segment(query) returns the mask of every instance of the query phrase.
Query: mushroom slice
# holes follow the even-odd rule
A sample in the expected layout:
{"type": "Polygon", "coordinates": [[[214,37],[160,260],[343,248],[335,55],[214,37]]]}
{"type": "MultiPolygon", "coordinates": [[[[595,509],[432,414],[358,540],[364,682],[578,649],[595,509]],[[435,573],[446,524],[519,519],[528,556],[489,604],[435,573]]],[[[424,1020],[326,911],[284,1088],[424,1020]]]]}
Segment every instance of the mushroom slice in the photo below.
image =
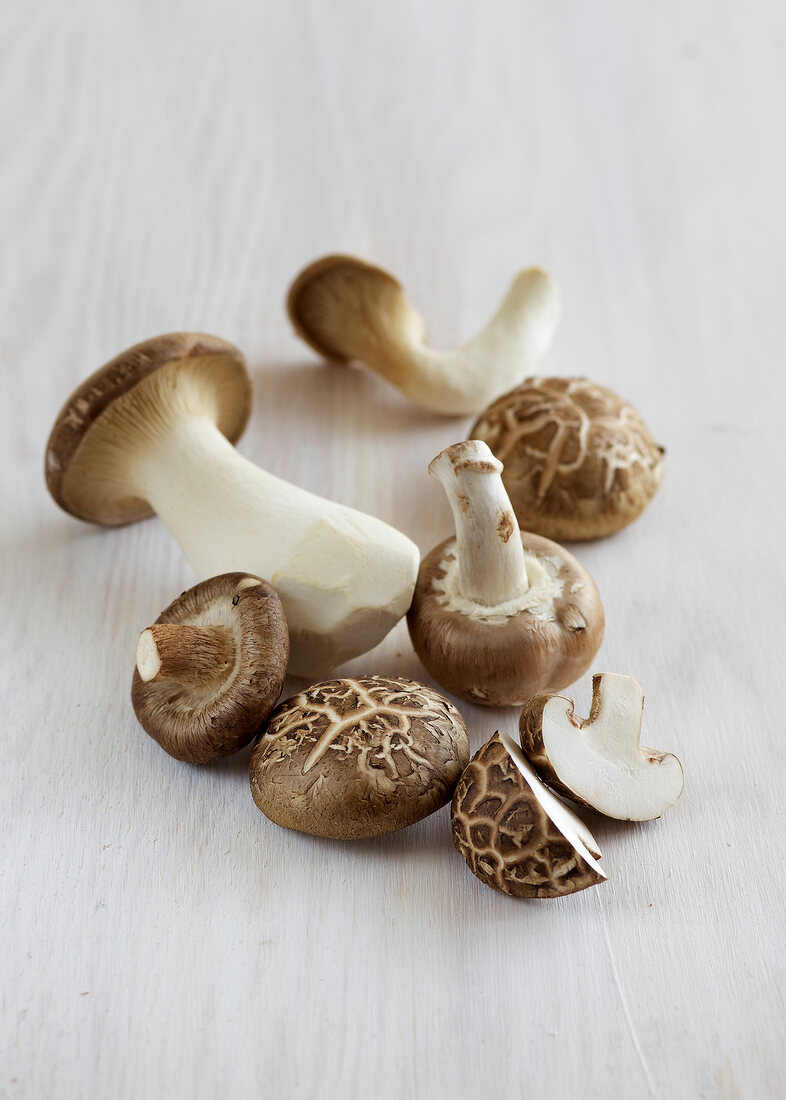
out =
{"type": "Polygon", "coordinates": [[[291,673],[317,675],[376,646],[410,605],[420,552],[410,538],[378,519],[324,499],[273,476],[242,457],[231,445],[243,431],[251,408],[251,384],[242,354],[228,342],[204,334],[177,333],[150,339],[122,353],[83,383],[65,404],[51,432],[46,455],[46,483],[58,504],[76,517],[107,525],[127,524],[155,512],[172,532],[197,574],[203,578],[242,568],[270,579],[285,605],[292,647],[291,673]]]}
{"type": "Polygon", "coordinates": [[[205,581],[184,592],[139,636],[132,687],[132,703],[140,724],[171,756],[188,763],[208,763],[229,755],[248,745],[276,703],[281,692],[287,668],[289,644],[285,613],[276,591],[259,576],[231,572],[205,581]]]}
{"type": "Polygon", "coordinates": [[[487,886],[510,895],[527,898],[553,898],[567,895],[603,882],[607,877],[598,862],[600,855],[597,844],[585,824],[541,782],[515,743],[504,733],[497,731],[472,759],[459,780],[452,801],[453,842],[473,873],[487,886]]]}
{"type": "Polygon", "coordinates": [[[553,539],[575,541],[605,537],[618,531],[639,517],[654,495],[662,477],[664,449],[657,444],[639,414],[612,390],[583,378],[531,378],[494,401],[476,420],[469,437],[485,441],[505,467],[503,479],[521,527],[553,539]]]}
{"type": "Polygon", "coordinates": [[[329,255],[310,265],[299,274],[288,293],[288,311],[296,332],[322,356],[337,364],[359,359],[403,391],[414,402],[434,412],[449,415],[469,415],[482,409],[491,399],[527,375],[550,345],[561,313],[559,289],[549,275],[535,268],[519,272],[499,309],[487,326],[473,339],[457,350],[439,353],[425,345],[425,324],[408,300],[400,283],[383,269],[351,256],[329,255]]]}
{"type": "Polygon", "coordinates": [[[630,676],[608,673],[593,676],[593,698],[589,719],[576,717],[572,701],[560,695],[539,695],[528,702],[520,717],[521,744],[532,765],[544,781],[569,798],[616,819],[642,821],[655,819],[675,803],[682,793],[684,782],[682,766],[674,755],[639,746],[644,699],[641,686],[630,676]]]}
{"type": "Polygon", "coordinates": [[[285,701],[274,711],[252,755],[250,767],[251,792],[259,809],[272,821],[284,827],[329,838],[350,839],[371,837],[412,825],[446,804],[469,758],[469,741],[465,723],[457,709],[434,689],[407,679],[368,676],[324,681],[285,701]]]}
{"type": "Polygon", "coordinates": [[[429,672],[446,690],[473,703],[492,706],[521,704],[535,693],[568,686],[586,671],[600,645],[604,628],[604,614],[599,594],[589,574],[565,548],[539,536],[520,531],[501,479],[502,465],[483,442],[470,440],[450,446],[433,460],[428,471],[441,482],[451,506],[457,535],[439,544],[423,559],[407,621],[414,649],[429,672]]]}

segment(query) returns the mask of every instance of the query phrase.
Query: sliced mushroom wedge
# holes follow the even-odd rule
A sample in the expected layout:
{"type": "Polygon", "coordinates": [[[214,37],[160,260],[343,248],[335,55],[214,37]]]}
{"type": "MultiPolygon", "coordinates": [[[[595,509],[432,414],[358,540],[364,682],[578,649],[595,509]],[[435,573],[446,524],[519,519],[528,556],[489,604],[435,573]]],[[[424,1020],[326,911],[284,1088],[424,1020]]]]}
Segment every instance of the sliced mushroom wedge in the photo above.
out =
{"type": "Polygon", "coordinates": [[[539,694],[526,704],[520,716],[521,747],[542,780],[567,797],[615,819],[642,821],[656,819],[677,801],[684,787],[683,768],[675,755],[639,745],[644,701],[642,688],[633,677],[607,673],[593,676],[593,698],[589,718],[576,717],[572,700],[556,694],[539,694]]]}
{"type": "Polygon", "coordinates": [[[507,734],[497,731],[472,759],[459,780],[452,802],[453,841],[472,872],[486,885],[501,892],[522,898],[555,898],[574,893],[604,881],[607,876],[598,863],[600,852],[589,830],[577,815],[540,781],[519,748],[507,734]]]}

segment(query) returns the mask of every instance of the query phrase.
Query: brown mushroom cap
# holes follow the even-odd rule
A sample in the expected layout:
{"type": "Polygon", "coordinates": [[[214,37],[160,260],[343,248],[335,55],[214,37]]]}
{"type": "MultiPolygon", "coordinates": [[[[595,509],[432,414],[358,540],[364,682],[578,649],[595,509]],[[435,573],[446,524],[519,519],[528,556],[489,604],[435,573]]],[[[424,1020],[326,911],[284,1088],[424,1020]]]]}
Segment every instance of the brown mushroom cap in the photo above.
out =
{"type": "Polygon", "coordinates": [[[369,676],[320,682],[277,707],[252,754],[250,772],[252,794],[259,809],[276,824],[307,833],[337,839],[367,838],[396,830],[421,820],[447,803],[469,757],[469,742],[465,723],[457,709],[433,689],[408,679],[369,676]]]}
{"type": "Polygon", "coordinates": [[[300,273],[289,290],[287,301],[288,314],[297,334],[321,356],[335,364],[345,364],[356,357],[364,357],[362,348],[376,346],[381,318],[386,318],[386,324],[392,330],[397,329],[397,317],[417,318],[417,327],[422,329],[422,322],[405,297],[400,283],[390,274],[377,266],[348,255],[328,255],[311,264],[300,273]],[[347,332],[352,335],[351,348],[347,344],[347,332]]]}
{"type": "Polygon", "coordinates": [[[611,535],[636,519],[651,500],[661,480],[664,450],[657,445],[639,414],[612,390],[583,378],[532,378],[495,401],[483,412],[472,427],[469,438],[484,440],[504,465],[503,480],[521,527],[556,540],[585,540],[611,535]]]}
{"type": "Polygon", "coordinates": [[[554,898],[573,893],[604,881],[606,877],[596,863],[597,847],[584,824],[531,774],[529,781],[512,756],[518,749],[510,744],[506,747],[498,731],[475,755],[460,778],[452,800],[452,824],[454,844],[471,870],[485,885],[504,893],[523,898],[554,898]]]}
{"type": "Polygon", "coordinates": [[[556,543],[528,532],[520,532],[524,552],[549,561],[562,590],[554,600],[552,613],[546,618],[531,610],[522,610],[501,620],[490,607],[488,616],[466,614],[447,606],[439,584],[446,574],[446,564],[455,557],[455,538],[444,540],[423,559],[407,621],[412,644],[420,660],[439,684],[458,697],[483,706],[520,705],[536,692],[562,689],[577,680],[588,668],[603,640],[604,616],[600,596],[594,582],[575,557],[556,543]]]}
{"type": "Polygon", "coordinates": [[[282,604],[275,590],[264,579],[237,571],[213,577],[187,590],[164,610],[155,623],[202,628],[228,637],[227,658],[202,684],[183,683],[170,678],[143,681],[138,668],[133,672],[132,701],[140,725],[172,756],[188,763],[207,763],[232,754],[250,742],[277,702],[285,677],[289,653],[288,631],[282,604]]]}
{"type": "Polygon", "coordinates": [[[135,494],[128,468],[135,446],[155,435],[155,410],[160,403],[184,402],[190,409],[211,417],[221,432],[233,443],[241,436],[251,411],[251,383],[242,353],[229,342],[207,334],[171,333],[136,344],[99,369],[76,389],[59,413],[47,443],[44,471],[49,492],[63,509],[81,519],[112,526],[134,522],[153,514],[147,502],[135,494]]]}

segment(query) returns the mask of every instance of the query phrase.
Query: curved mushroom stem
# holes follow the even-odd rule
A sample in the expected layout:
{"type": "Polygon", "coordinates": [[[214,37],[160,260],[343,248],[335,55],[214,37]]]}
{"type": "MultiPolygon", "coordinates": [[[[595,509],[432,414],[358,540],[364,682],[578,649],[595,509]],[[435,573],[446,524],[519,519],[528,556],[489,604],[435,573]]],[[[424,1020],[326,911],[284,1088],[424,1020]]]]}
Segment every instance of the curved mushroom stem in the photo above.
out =
{"type": "Polygon", "coordinates": [[[224,679],[235,661],[236,649],[231,631],[221,626],[199,627],[188,624],[155,624],[140,634],[136,651],[136,665],[141,679],[145,682],[172,681],[190,689],[212,686],[224,679]]]}
{"type": "Polygon", "coordinates": [[[361,361],[401,390],[416,403],[436,413],[451,416],[477,413],[496,397],[533,373],[538,361],[550,345],[560,317],[561,303],[558,285],[546,272],[534,267],[519,272],[494,316],[471,340],[451,351],[435,350],[426,343],[425,323],[396,279],[378,267],[349,256],[324,257],[301,272],[290,290],[288,308],[296,329],[317,351],[336,362],[361,361]]]}
{"type": "Polygon", "coordinates": [[[449,446],[430,463],[429,472],[439,479],[447,495],[453,514],[456,530],[459,588],[464,597],[484,606],[496,606],[522,595],[529,587],[525,558],[517,521],[501,479],[502,465],[484,442],[468,440],[449,446]]]}

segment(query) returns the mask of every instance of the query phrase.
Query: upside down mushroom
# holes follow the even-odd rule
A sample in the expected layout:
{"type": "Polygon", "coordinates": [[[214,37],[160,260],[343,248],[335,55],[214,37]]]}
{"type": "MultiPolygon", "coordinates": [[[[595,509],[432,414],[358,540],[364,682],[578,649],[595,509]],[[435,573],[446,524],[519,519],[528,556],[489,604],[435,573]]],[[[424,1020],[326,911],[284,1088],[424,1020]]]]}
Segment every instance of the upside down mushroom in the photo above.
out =
{"type": "Polygon", "coordinates": [[[177,333],[146,340],[119,355],[87,379],[66,402],[51,432],[46,451],[46,481],[52,496],[63,509],[82,519],[111,526],[129,523],[156,512],[177,540],[197,574],[204,578],[229,571],[248,570],[269,580],[282,599],[291,633],[291,673],[316,675],[377,645],[408,608],[420,558],[415,543],[386,523],[345,506],[330,502],[265,472],[240,455],[232,445],[243,432],[251,410],[251,383],[242,354],[227,341],[203,334],[177,333]]]}
{"type": "Polygon", "coordinates": [[[229,755],[250,743],[278,700],[287,670],[289,644],[285,614],[277,592],[262,578],[242,573],[231,573],[208,579],[181,594],[138,639],[131,701],[140,724],[171,756],[188,763],[208,763],[229,755]]]}
{"type": "Polygon", "coordinates": [[[359,359],[424,408],[445,415],[469,415],[478,412],[495,397],[532,371],[551,343],[561,312],[560,291],[551,276],[536,267],[519,272],[495,315],[480,333],[456,351],[438,352],[426,345],[424,322],[409,301],[400,283],[385,270],[349,255],[329,255],[309,265],[296,278],[288,294],[288,311],[296,333],[324,358],[339,365],[359,359]]]}
{"type": "Polygon", "coordinates": [[[441,481],[452,509],[457,534],[438,545],[423,559],[407,621],[414,649],[432,676],[452,693],[471,702],[494,706],[521,704],[535,693],[567,686],[585,672],[602,642],[604,618],[600,597],[592,579],[575,558],[561,546],[539,536],[520,531],[501,480],[502,465],[483,442],[470,440],[452,445],[438,455],[429,466],[429,472],[441,481]]]}

